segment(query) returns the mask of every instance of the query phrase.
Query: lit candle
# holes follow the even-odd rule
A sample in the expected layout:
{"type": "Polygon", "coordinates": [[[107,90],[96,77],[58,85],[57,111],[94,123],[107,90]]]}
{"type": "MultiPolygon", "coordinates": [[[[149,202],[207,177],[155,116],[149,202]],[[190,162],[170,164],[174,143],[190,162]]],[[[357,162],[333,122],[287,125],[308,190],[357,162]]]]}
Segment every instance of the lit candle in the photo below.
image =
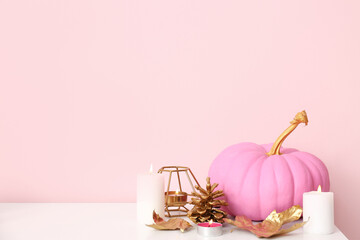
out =
{"type": "Polygon", "coordinates": [[[168,205],[169,206],[184,206],[187,202],[187,193],[185,192],[181,192],[177,189],[174,193],[174,191],[165,192],[165,198],[168,205]]]}
{"type": "Polygon", "coordinates": [[[213,237],[222,235],[222,225],[221,223],[213,222],[211,219],[209,222],[199,223],[197,227],[197,233],[202,236],[207,237],[213,237]]]}
{"type": "Polygon", "coordinates": [[[153,222],[152,214],[154,210],[161,216],[159,217],[164,217],[164,180],[163,175],[159,174],[154,174],[152,168],[151,164],[150,170],[148,174],[139,174],[137,177],[137,218],[139,223],[144,224],[152,224],[153,222]]]}
{"type": "Polygon", "coordinates": [[[307,192],[303,194],[303,221],[308,221],[308,223],[304,225],[304,233],[323,234],[331,234],[334,230],[334,199],[333,192],[321,192],[321,186],[319,186],[317,191],[307,192]]]}

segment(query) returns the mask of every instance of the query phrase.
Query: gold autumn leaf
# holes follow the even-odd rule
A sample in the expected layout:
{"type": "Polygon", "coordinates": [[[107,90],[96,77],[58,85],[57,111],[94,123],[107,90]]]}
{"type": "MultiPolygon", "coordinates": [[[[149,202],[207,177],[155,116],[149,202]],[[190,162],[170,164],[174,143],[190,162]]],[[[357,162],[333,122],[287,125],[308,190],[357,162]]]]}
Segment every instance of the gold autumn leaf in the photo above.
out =
{"type": "Polygon", "coordinates": [[[258,237],[266,237],[266,238],[290,232],[295,230],[303,226],[307,222],[299,223],[295,224],[288,228],[282,228],[283,225],[290,222],[298,220],[301,216],[302,212],[302,208],[298,205],[296,205],[280,213],[278,213],[274,210],[264,221],[258,224],[254,225],[250,219],[244,216],[236,216],[234,221],[230,219],[224,219],[224,221],[237,227],[241,229],[247,230],[253,233],[258,237]]]}
{"type": "Polygon", "coordinates": [[[166,221],[161,218],[154,210],[153,212],[153,216],[154,224],[148,225],[146,226],[154,228],[158,230],[175,230],[180,229],[183,233],[187,228],[191,227],[191,224],[185,220],[180,218],[171,218],[170,220],[166,221]]]}

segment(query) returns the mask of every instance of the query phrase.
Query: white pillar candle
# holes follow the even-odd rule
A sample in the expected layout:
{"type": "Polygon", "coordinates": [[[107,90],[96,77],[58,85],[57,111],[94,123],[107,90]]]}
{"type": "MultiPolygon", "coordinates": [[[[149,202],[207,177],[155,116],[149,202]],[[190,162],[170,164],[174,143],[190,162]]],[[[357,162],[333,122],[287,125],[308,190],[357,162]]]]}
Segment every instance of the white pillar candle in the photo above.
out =
{"type": "Polygon", "coordinates": [[[333,192],[321,192],[321,187],[320,185],[318,191],[307,192],[303,194],[303,221],[309,221],[304,226],[304,232],[314,234],[331,234],[334,230],[334,199],[333,192]]]}
{"type": "Polygon", "coordinates": [[[162,217],[164,217],[164,203],[165,199],[164,192],[164,180],[163,175],[155,173],[156,174],[152,173],[152,165],[149,173],[145,174],[139,174],[137,177],[137,217],[138,223],[143,224],[152,224],[153,222],[152,214],[154,210],[162,217]]]}

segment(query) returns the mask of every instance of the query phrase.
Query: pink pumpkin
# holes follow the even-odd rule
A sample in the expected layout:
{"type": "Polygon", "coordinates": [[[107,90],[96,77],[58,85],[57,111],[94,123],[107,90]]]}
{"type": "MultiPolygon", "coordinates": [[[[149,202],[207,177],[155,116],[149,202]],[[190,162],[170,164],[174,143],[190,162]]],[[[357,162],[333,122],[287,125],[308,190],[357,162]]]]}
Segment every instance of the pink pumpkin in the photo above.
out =
{"type": "Polygon", "coordinates": [[[322,161],[312,154],[304,152],[291,148],[282,148],[281,146],[286,137],[301,123],[308,123],[306,112],[304,111],[297,114],[291,124],[291,126],[283,132],[274,144],[259,145],[254,143],[242,143],[231,146],[225,149],[213,162],[208,172],[212,182],[220,184],[218,188],[224,190],[226,201],[230,204],[224,207],[225,211],[234,216],[244,215],[253,220],[263,220],[274,210],[281,212],[294,205],[298,205],[302,206],[302,198],[304,192],[316,190],[321,184],[323,191],[329,191],[330,186],[328,170],[322,161]]]}

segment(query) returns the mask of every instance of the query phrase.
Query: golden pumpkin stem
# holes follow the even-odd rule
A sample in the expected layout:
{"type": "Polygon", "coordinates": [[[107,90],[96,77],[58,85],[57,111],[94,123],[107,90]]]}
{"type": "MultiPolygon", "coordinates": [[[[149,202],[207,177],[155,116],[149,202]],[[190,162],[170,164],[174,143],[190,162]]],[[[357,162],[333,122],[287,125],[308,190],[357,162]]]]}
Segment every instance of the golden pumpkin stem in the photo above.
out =
{"type": "Polygon", "coordinates": [[[294,131],[297,126],[301,123],[305,123],[306,126],[308,124],[308,120],[306,112],[304,111],[297,113],[293,120],[289,123],[291,124],[277,139],[273,145],[271,149],[267,154],[268,156],[275,155],[279,155],[281,154],[280,151],[281,146],[285,139],[290,135],[292,131],[294,131]]]}

